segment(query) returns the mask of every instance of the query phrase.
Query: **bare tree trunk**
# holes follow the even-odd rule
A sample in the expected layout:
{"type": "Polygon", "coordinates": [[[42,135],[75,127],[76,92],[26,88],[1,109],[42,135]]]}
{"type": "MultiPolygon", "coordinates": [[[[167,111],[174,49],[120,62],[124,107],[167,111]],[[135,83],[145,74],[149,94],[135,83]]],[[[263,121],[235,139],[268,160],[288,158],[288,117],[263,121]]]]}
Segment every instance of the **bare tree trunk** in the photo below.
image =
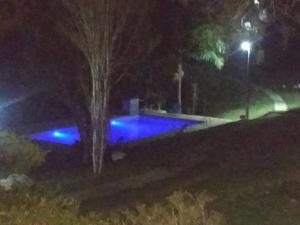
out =
{"type": "Polygon", "coordinates": [[[69,106],[74,118],[76,124],[77,124],[80,136],[80,140],[81,144],[79,147],[81,148],[80,151],[82,154],[82,158],[81,159],[83,164],[88,164],[91,156],[91,128],[91,124],[90,115],[88,109],[86,108],[82,105],[80,105],[79,100],[73,99],[73,100],[69,106]]]}
{"type": "MultiPolygon", "coordinates": [[[[93,123],[92,130],[92,153],[93,169],[93,173],[97,175],[100,175],[103,165],[103,158],[106,147],[106,124],[104,116],[99,116],[104,112],[97,112],[99,113],[94,113],[93,116],[92,121],[93,119],[92,125],[93,123]]],[[[92,104],[92,108],[97,108],[96,104],[92,104]]]]}
{"type": "Polygon", "coordinates": [[[84,107],[80,101],[78,97],[77,93],[70,92],[71,88],[70,87],[66,89],[62,89],[61,93],[64,97],[64,101],[67,106],[71,112],[74,120],[78,127],[80,138],[82,145],[80,146],[82,153],[82,160],[83,164],[87,164],[89,162],[91,154],[92,139],[91,132],[91,125],[90,114],[87,108],[84,107]]]}
{"type": "Polygon", "coordinates": [[[198,87],[198,85],[196,82],[192,84],[193,95],[192,104],[192,114],[196,114],[197,103],[198,97],[198,89],[197,91],[198,87]]]}
{"type": "Polygon", "coordinates": [[[92,97],[91,102],[91,109],[92,131],[92,152],[93,170],[93,174],[100,175],[102,170],[103,164],[103,160],[106,147],[107,143],[106,138],[107,122],[108,114],[107,116],[108,109],[109,91],[108,80],[106,76],[101,75],[97,65],[95,65],[92,69],[93,76],[92,76],[94,80],[93,85],[92,97]]]}
{"type": "Polygon", "coordinates": [[[176,113],[182,113],[182,88],[181,90],[182,84],[182,79],[179,79],[178,82],[178,112],[176,113]]]}
{"type": "MultiPolygon", "coordinates": [[[[108,107],[110,87],[109,82],[111,62],[111,53],[113,48],[111,40],[111,6],[109,0],[105,0],[102,2],[97,1],[95,6],[101,13],[101,7],[105,7],[104,14],[101,21],[102,21],[103,30],[96,30],[95,35],[101,37],[102,34],[102,39],[96,38],[94,41],[98,47],[101,46],[99,49],[100,52],[92,52],[90,59],[90,64],[92,79],[92,89],[91,110],[92,132],[92,150],[93,172],[96,175],[100,175],[102,171],[104,154],[107,146],[107,141],[106,137],[108,114],[108,107]]],[[[96,11],[95,15],[100,16],[96,11]]],[[[97,25],[97,18],[95,22],[97,25]]]]}
{"type": "Polygon", "coordinates": [[[180,64],[178,64],[178,70],[174,75],[175,80],[179,81],[178,82],[178,91],[177,95],[178,101],[178,112],[176,113],[182,113],[182,79],[184,75],[184,70],[183,72],[182,65],[180,64]]]}
{"type": "MultiPolygon", "coordinates": [[[[129,65],[128,56],[133,57],[132,50],[136,45],[136,41],[140,40],[140,34],[141,30],[136,28],[148,27],[143,24],[145,16],[136,4],[144,1],[136,0],[132,1],[112,0],[60,0],[68,13],[66,17],[62,16],[62,22],[59,27],[83,53],[89,63],[91,75],[92,92],[86,91],[90,109],[91,138],[93,174],[100,175],[103,165],[103,158],[107,143],[106,135],[108,118],[108,107],[110,87],[110,79],[112,75],[120,65],[129,65]],[[132,23],[136,18],[139,14],[139,20],[132,23]]],[[[150,8],[150,0],[145,4],[141,4],[146,14],[150,8]]],[[[146,53],[141,51],[137,58],[146,53]]],[[[120,76],[113,81],[117,81],[122,77],[120,76]]]]}
{"type": "Polygon", "coordinates": [[[91,155],[92,138],[91,133],[91,125],[89,122],[87,125],[87,121],[78,121],[77,123],[79,130],[82,146],[81,146],[83,149],[82,160],[83,164],[88,164],[90,163],[91,155]]]}

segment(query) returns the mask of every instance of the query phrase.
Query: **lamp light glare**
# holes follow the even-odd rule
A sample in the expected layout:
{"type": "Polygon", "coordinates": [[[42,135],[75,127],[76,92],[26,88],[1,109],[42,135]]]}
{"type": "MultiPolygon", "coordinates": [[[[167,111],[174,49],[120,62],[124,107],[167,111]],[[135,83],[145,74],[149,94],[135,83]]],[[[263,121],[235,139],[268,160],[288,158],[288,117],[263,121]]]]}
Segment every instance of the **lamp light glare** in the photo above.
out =
{"type": "Polygon", "coordinates": [[[241,43],[241,48],[243,51],[247,51],[249,53],[251,49],[251,43],[247,41],[245,41],[241,43]]]}
{"type": "Polygon", "coordinates": [[[288,109],[287,105],[283,102],[276,102],[274,105],[275,111],[280,112],[287,111],[288,109]]]}

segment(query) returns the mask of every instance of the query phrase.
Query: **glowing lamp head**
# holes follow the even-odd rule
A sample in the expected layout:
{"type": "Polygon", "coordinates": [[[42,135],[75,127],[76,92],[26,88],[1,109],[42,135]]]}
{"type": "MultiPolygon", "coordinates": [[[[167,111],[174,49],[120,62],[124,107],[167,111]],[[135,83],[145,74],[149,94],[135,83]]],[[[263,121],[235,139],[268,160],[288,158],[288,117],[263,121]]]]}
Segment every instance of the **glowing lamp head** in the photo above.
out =
{"type": "Polygon", "coordinates": [[[243,51],[247,51],[249,53],[251,49],[251,43],[249,41],[245,41],[241,43],[241,48],[243,51]]]}

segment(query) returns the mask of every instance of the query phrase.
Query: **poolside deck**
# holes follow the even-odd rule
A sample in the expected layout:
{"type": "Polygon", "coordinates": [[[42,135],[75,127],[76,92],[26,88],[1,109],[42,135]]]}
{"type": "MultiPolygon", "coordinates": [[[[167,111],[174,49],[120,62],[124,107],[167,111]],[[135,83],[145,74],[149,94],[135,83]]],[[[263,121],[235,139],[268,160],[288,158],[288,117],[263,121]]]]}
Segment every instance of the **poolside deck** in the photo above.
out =
{"type": "Polygon", "coordinates": [[[233,122],[232,120],[220,118],[211,117],[195,115],[184,114],[168,113],[162,111],[149,109],[143,109],[142,111],[141,109],[141,114],[157,116],[172,118],[178,119],[191,120],[196,121],[200,121],[203,123],[187,127],[182,131],[184,132],[191,132],[199,130],[207,129],[209,128],[218,126],[233,122]]]}

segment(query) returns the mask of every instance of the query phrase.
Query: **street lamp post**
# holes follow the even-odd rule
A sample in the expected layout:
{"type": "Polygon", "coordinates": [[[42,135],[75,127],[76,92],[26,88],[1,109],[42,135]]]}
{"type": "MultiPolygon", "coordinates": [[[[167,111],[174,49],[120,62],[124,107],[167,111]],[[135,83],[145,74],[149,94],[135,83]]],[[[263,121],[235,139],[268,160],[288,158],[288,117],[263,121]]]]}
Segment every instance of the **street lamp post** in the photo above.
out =
{"type": "Polygon", "coordinates": [[[249,113],[250,95],[250,87],[249,76],[250,62],[251,44],[249,41],[245,41],[241,43],[241,48],[243,51],[247,51],[247,60],[246,77],[246,103],[245,116],[248,121],[249,117],[249,113]]]}

